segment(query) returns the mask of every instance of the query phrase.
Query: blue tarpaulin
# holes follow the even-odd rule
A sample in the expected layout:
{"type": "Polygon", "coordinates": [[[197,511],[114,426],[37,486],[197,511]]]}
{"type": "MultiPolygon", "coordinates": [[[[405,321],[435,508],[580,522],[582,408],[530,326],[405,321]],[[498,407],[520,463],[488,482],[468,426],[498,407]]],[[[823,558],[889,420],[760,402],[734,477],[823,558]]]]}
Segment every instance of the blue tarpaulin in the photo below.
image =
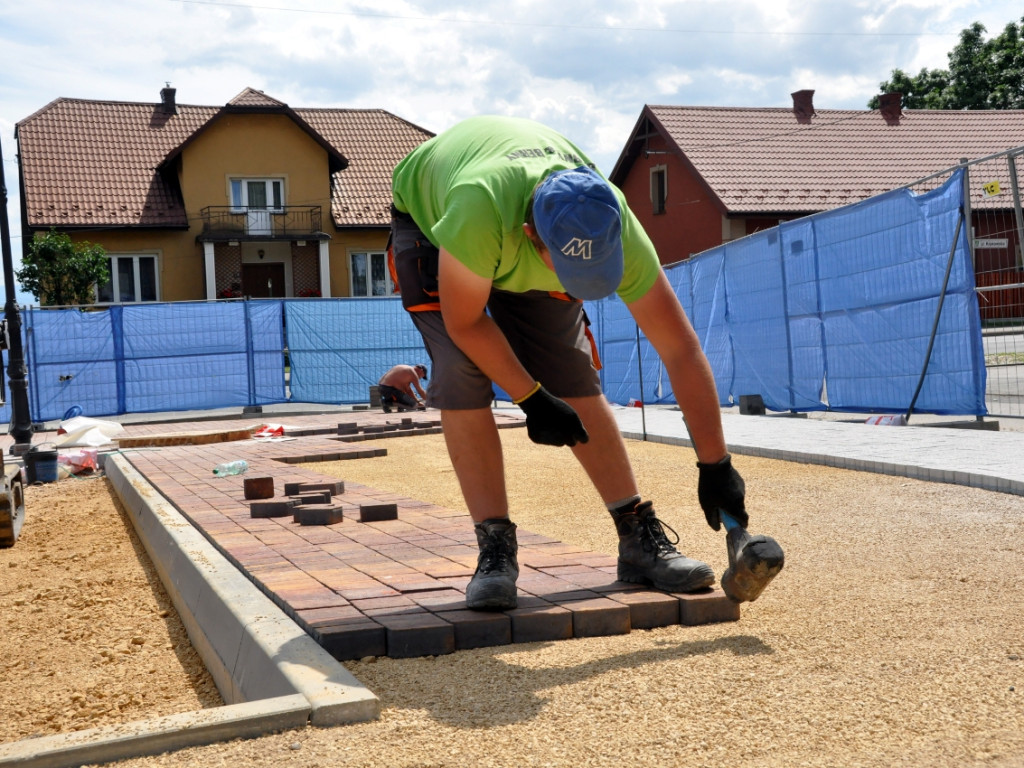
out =
{"type": "MultiPolygon", "coordinates": [[[[958,170],[942,187],[919,196],[901,189],[840,209],[793,221],[709,251],[665,270],[711,364],[721,405],[735,405],[742,395],[759,394],[769,409],[779,411],[903,412],[911,403],[928,354],[936,311],[944,301],[916,411],[947,414],[984,414],[985,373],[979,314],[965,224],[956,235],[961,213],[963,173],[958,170]],[[947,266],[951,266],[946,296],[941,294],[947,266]]],[[[365,403],[381,374],[396,363],[430,363],[421,338],[398,298],[257,300],[124,305],[89,311],[28,309],[21,313],[32,422],[56,420],[75,404],[88,416],[262,405],[280,402],[365,403]]],[[[612,402],[674,403],[675,398],[664,367],[622,303],[615,297],[585,305],[605,368],[601,372],[605,392],[612,402]]],[[[10,421],[9,402],[0,417],[10,421]]]]}
{"type": "MultiPolygon", "coordinates": [[[[779,411],[818,410],[900,412],[908,409],[927,359],[927,373],[915,409],[922,412],[984,415],[985,371],[979,314],[966,226],[960,225],[963,173],[958,170],[942,187],[919,196],[902,188],[841,209],[793,221],[711,250],[667,270],[670,281],[689,316],[712,367],[722,406],[735,405],[742,395],[759,394],[769,409],[779,411]],[[929,344],[940,299],[943,303],[930,359],[929,344]],[[952,266],[944,299],[941,292],[949,258],[952,266]]],[[[646,339],[641,341],[643,393],[635,350],[629,346],[629,313],[615,297],[587,306],[603,333],[599,350],[605,366],[603,374],[607,395],[614,401],[674,402],[669,383],[646,339]]]]}
{"type": "Polygon", "coordinates": [[[421,337],[397,298],[353,298],[334,300],[290,300],[285,302],[288,325],[287,336],[291,371],[290,384],[292,400],[313,403],[364,403],[368,401],[369,387],[376,385],[380,376],[395,364],[430,364],[421,337]]]}

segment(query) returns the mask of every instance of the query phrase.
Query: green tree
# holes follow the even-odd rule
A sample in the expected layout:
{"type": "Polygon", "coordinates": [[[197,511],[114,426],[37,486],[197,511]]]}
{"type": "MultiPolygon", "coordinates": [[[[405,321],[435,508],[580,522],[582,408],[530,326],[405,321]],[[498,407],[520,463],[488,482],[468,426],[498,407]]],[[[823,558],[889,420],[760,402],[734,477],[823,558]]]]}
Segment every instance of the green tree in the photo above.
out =
{"type": "Polygon", "coordinates": [[[95,303],[94,287],[109,280],[109,262],[104,248],[87,242],[74,243],[67,234],[58,232],[51,228],[46,234],[35,237],[22,261],[22,268],[14,272],[24,290],[34,295],[42,306],[58,306],[95,303]]]}
{"type": "MultiPolygon", "coordinates": [[[[1000,35],[986,41],[983,36],[987,29],[978,21],[961,31],[959,43],[948,53],[949,69],[922,69],[915,77],[899,69],[892,71],[890,80],[880,83],[880,93],[902,93],[901,106],[910,109],[948,109],[952,110],[1011,109],[1024,109],[1024,16],[1019,24],[1010,22],[1000,35]]],[[[868,103],[869,108],[878,109],[880,101],[879,96],[874,96],[868,103]]]]}

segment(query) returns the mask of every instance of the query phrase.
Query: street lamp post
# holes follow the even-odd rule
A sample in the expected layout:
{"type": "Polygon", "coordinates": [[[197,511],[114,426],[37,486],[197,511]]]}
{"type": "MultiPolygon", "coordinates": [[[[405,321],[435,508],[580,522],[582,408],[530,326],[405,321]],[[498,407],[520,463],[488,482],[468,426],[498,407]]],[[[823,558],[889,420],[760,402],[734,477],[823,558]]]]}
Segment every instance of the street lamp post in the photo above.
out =
{"type": "Polygon", "coordinates": [[[11,455],[21,455],[30,448],[33,433],[29,407],[27,377],[21,334],[21,321],[16,299],[15,280],[13,272],[13,260],[10,242],[10,231],[7,210],[7,191],[3,163],[2,145],[0,148],[0,239],[2,243],[3,275],[6,293],[5,318],[8,353],[8,372],[11,403],[11,418],[8,431],[15,441],[10,450],[11,455]]]}

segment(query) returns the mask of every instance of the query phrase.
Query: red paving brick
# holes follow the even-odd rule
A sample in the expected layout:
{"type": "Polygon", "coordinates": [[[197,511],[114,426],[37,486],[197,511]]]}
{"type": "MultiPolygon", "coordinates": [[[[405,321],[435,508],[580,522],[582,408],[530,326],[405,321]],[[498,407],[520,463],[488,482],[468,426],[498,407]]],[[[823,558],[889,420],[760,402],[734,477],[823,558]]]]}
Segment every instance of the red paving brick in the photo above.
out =
{"type": "MultiPolygon", "coordinates": [[[[340,424],[332,414],[288,417],[284,440],[250,440],[123,450],[123,455],[226,556],[333,656],[341,660],[384,655],[403,657],[442,654],[468,648],[614,634],[675,624],[688,625],[738,620],[740,610],[717,589],[696,595],[671,595],[616,581],[616,559],[519,528],[520,560],[519,607],[505,612],[468,611],[463,594],[476,565],[477,543],[468,514],[344,480],[329,478],[297,465],[305,462],[365,458],[386,454],[386,448],[361,446],[362,440],[438,432],[439,425],[429,413],[397,417],[359,411],[340,424]],[[333,496],[329,503],[345,509],[345,515],[324,515],[329,524],[303,526],[292,517],[265,517],[255,514],[257,502],[246,501],[245,476],[214,477],[212,467],[237,458],[247,459],[253,476],[270,478],[278,495],[260,503],[294,501],[294,496],[322,490],[333,496]]],[[[128,435],[188,433],[196,424],[126,425],[128,435]]],[[[226,431],[259,425],[258,418],[217,422],[226,431]]],[[[519,418],[495,413],[500,428],[523,426],[519,418]]],[[[204,423],[203,433],[215,429],[204,423]]]]}

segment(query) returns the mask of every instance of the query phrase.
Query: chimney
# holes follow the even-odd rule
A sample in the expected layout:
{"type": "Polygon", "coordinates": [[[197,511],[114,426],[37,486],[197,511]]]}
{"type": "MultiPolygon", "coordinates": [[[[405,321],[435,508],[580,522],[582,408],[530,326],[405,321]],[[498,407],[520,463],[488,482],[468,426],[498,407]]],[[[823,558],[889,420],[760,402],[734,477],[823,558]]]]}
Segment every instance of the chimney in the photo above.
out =
{"type": "Polygon", "coordinates": [[[902,93],[883,93],[879,98],[879,108],[882,116],[888,125],[899,125],[902,114],[901,107],[902,93]]]}
{"type": "Polygon", "coordinates": [[[793,111],[799,123],[809,123],[814,114],[813,100],[814,90],[805,90],[797,91],[791,94],[793,101],[793,111]]]}
{"type": "Polygon", "coordinates": [[[161,111],[166,114],[177,114],[177,110],[175,100],[176,89],[172,88],[168,82],[165,87],[161,91],[161,111]]]}

